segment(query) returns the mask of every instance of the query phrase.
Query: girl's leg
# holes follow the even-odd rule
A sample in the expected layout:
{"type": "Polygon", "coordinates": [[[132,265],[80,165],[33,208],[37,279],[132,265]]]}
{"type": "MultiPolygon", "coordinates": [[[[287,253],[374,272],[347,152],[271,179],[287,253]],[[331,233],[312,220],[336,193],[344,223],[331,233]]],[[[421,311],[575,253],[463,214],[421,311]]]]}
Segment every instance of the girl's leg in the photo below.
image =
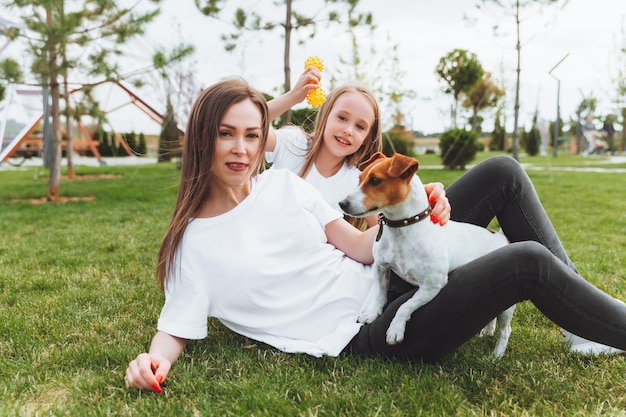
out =
{"type": "Polygon", "coordinates": [[[393,346],[386,343],[386,331],[399,306],[412,296],[415,289],[392,301],[380,317],[370,324],[364,325],[349,345],[349,350],[355,354],[370,356],[382,355],[388,357],[434,362],[444,357],[480,331],[490,320],[515,303],[528,299],[545,315],[563,328],[587,338],[622,349],[626,349],[626,305],[612,298],[586,281],[557,258],[542,245],[532,241],[514,243],[456,269],[450,273],[449,282],[432,301],[415,311],[407,324],[404,342],[393,346]]]}
{"type": "Polygon", "coordinates": [[[571,269],[576,270],[564,249],[560,240],[542,204],[530,179],[519,163],[512,158],[505,156],[496,156],[488,159],[473,167],[448,187],[447,193],[452,209],[452,220],[476,224],[485,227],[495,216],[505,234],[511,242],[530,241],[540,242],[562,261],[566,263],[571,269]]]}

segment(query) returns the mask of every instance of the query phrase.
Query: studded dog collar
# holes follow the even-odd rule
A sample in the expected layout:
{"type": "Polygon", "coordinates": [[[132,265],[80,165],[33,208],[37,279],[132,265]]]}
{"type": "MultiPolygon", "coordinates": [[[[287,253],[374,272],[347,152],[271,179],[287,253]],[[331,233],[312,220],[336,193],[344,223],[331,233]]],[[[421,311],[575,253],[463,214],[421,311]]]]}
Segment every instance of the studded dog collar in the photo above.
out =
{"type": "Polygon", "coordinates": [[[426,209],[414,216],[407,218],[399,220],[391,220],[385,217],[383,213],[378,213],[378,221],[379,229],[376,237],[376,241],[379,241],[382,235],[384,225],[394,228],[397,228],[412,225],[421,221],[428,217],[432,211],[432,207],[428,206],[426,209]]]}

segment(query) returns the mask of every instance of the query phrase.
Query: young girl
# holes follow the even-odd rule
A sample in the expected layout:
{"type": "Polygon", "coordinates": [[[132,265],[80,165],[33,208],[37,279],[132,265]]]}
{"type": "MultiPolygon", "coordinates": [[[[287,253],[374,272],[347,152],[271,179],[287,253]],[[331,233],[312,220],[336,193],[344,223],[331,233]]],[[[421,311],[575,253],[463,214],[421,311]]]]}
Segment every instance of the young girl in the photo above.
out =
{"type": "Polygon", "coordinates": [[[125,376],[126,386],[161,393],[161,386],[189,340],[207,337],[207,317],[217,317],[228,329],[286,352],[301,352],[316,356],[347,354],[431,362],[439,360],[479,332],[493,317],[517,302],[528,300],[556,324],[590,339],[626,350],[626,306],[584,280],[556,253],[535,239],[540,233],[549,245],[558,242],[529,181],[512,158],[497,157],[470,170],[458,180],[459,187],[448,195],[461,208],[461,218],[481,224],[490,221],[495,210],[502,225],[510,231],[511,244],[452,271],[447,286],[429,303],[412,314],[402,344],[387,345],[386,331],[398,308],[416,292],[414,287],[390,303],[372,324],[359,324],[358,319],[376,288],[372,268],[372,246],[378,225],[362,232],[348,224],[311,185],[287,170],[271,169],[258,174],[268,133],[268,112],[263,96],[241,80],[229,79],[203,90],[192,108],[186,130],[178,197],[173,215],[157,258],[157,279],[165,291],[165,301],[149,351],[138,355],[128,366],[125,376]],[[515,191],[522,200],[510,199],[509,181],[514,181],[523,188],[515,191]],[[495,174],[509,170],[521,178],[509,180],[495,174]]]}
{"type": "MultiPolygon", "coordinates": [[[[361,86],[348,84],[338,87],[331,91],[317,113],[313,133],[309,135],[298,127],[290,126],[275,130],[270,130],[266,147],[266,161],[273,163],[274,168],[285,168],[297,174],[316,187],[329,204],[341,212],[338,203],[358,185],[358,164],[368,159],[372,154],[382,150],[380,116],[378,104],[373,94],[367,89],[361,86]]],[[[306,98],[308,91],[319,86],[320,72],[311,66],[305,70],[291,91],[268,103],[270,118],[275,118],[306,98]]],[[[425,184],[426,190],[431,200],[439,202],[432,212],[431,221],[445,223],[449,217],[449,209],[442,183],[425,184]]],[[[377,223],[377,217],[374,213],[366,218],[367,227],[371,227],[377,223]]],[[[350,219],[351,223],[357,227],[361,226],[363,219],[350,219]]]]}

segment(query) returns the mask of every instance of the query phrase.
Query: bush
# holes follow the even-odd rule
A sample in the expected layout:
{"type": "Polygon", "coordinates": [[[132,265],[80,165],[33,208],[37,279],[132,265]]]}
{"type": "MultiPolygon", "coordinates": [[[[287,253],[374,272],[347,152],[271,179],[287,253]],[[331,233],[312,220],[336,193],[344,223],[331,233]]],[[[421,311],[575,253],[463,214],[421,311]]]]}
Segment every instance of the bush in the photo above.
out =
{"type": "Polygon", "coordinates": [[[304,108],[302,109],[292,110],[291,117],[291,124],[301,127],[304,131],[308,133],[312,133],[314,129],[314,125],[317,113],[318,110],[313,108],[304,108]]]}
{"type": "Polygon", "coordinates": [[[442,133],[440,136],[440,146],[442,158],[442,164],[449,169],[465,169],[466,164],[470,162],[475,158],[477,150],[476,146],[478,134],[468,130],[456,128],[442,133]]]}
{"type": "Polygon", "coordinates": [[[171,101],[168,96],[166,107],[166,111],[161,128],[161,132],[159,137],[158,158],[158,162],[164,162],[171,161],[172,158],[179,157],[181,153],[180,138],[175,115],[171,101]]]}
{"type": "Polygon", "coordinates": [[[525,132],[527,131],[522,131],[523,142],[525,150],[529,156],[534,156],[538,154],[540,149],[541,139],[539,130],[534,124],[530,130],[531,131],[525,132]]]}
{"type": "Polygon", "coordinates": [[[412,150],[412,143],[403,138],[401,134],[390,130],[382,134],[382,151],[385,155],[390,156],[395,153],[399,153],[405,155],[413,157],[415,156],[412,150]]]}

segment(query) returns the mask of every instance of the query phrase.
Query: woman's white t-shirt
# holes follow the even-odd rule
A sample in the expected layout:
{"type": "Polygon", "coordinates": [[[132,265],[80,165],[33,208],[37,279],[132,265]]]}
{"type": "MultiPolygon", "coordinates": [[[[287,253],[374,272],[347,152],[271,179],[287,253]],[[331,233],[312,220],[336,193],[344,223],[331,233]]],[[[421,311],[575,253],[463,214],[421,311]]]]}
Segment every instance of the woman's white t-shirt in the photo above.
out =
{"type": "MultiPolygon", "coordinates": [[[[304,163],[307,152],[308,140],[301,128],[289,126],[275,130],[276,138],[276,144],[273,152],[265,152],[266,161],[273,163],[272,168],[285,168],[299,175],[304,163]]],[[[304,179],[318,189],[326,201],[333,207],[341,211],[338,203],[342,200],[353,190],[358,186],[360,172],[357,167],[349,167],[345,162],[337,173],[330,177],[321,176],[314,163],[307,175],[304,179]]]]}
{"type": "Polygon", "coordinates": [[[230,212],[211,218],[196,218],[189,222],[177,255],[172,275],[166,284],[166,300],[158,322],[158,330],[183,339],[199,339],[207,336],[207,317],[215,317],[233,331],[287,352],[301,352],[316,356],[337,356],[362,326],[356,321],[376,290],[372,269],[353,260],[327,242],[324,226],[342,216],[327,204],[316,189],[291,172],[283,169],[269,169],[255,178],[250,195],[230,212]]]}

